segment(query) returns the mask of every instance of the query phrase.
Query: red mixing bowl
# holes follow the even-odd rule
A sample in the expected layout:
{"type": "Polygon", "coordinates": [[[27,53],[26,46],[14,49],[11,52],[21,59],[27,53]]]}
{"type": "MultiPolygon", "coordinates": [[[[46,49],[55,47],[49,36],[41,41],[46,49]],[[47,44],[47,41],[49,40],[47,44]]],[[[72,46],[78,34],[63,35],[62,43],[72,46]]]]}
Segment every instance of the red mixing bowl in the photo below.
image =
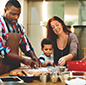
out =
{"type": "Polygon", "coordinates": [[[69,71],[86,71],[86,61],[79,60],[81,61],[67,61],[67,66],[69,71]]]}

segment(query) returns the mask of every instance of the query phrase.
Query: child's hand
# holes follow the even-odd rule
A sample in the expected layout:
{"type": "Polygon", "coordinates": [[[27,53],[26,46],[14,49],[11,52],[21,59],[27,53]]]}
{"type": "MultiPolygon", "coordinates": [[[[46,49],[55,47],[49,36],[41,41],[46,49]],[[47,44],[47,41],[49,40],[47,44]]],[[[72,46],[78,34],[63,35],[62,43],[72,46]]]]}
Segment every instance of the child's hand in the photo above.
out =
{"type": "Polygon", "coordinates": [[[42,63],[42,67],[46,67],[46,66],[45,62],[43,65],[42,63]]]}
{"type": "Polygon", "coordinates": [[[49,63],[52,67],[53,65],[51,61],[47,61],[46,63],[46,67],[49,63]]]}

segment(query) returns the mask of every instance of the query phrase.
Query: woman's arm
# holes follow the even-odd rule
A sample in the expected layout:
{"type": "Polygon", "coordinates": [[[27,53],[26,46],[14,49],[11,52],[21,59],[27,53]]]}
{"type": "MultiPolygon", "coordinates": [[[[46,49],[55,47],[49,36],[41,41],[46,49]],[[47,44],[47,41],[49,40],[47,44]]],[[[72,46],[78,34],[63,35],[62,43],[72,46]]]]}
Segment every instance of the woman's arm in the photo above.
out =
{"type": "Polygon", "coordinates": [[[78,53],[79,48],[79,44],[78,39],[76,35],[72,33],[71,32],[68,39],[68,43],[70,47],[69,51],[70,49],[70,52],[68,52],[74,56],[72,57],[77,57],[77,56],[79,52],[78,53]]]}
{"type": "Polygon", "coordinates": [[[58,62],[58,65],[62,66],[65,65],[66,61],[68,61],[73,59],[73,55],[71,54],[67,54],[69,55],[66,55],[60,58],[58,62]]]}
{"type": "Polygon", "coordinates": [[[77,36],[75,34],[71,33],[70,34],[68,39],[68,43],[70,47],[69,51],[70,50],[68,55],[66,55],[60,58],[58,62],[58,65],[62,65],[61,66],[65,65],[66,62],[73,59],[75,57],[77,57],[77,49],[79,49],[78,44],[79,44],[78,41],[77,36]]]}

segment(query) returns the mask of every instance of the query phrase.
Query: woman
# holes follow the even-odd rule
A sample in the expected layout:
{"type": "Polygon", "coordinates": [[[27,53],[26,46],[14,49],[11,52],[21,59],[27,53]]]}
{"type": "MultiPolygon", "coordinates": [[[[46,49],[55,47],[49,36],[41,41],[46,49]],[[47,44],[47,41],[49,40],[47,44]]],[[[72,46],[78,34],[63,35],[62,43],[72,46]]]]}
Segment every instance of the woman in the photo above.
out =
{"type": "Polygon", "coordinates": [[[59,17],[55,16],[50,19],[49,20],[46,27],[47,27],[47,37],[51,39],[53,41],[54,45],[54,62],[56,65],[60,65],[61,66],[66,65],[66,62],[72,60],[78,60],[79,58],[79,43],[76,35],[69,30],[67,28],[63,21],[63,19],[62,21],[59,17]]]}

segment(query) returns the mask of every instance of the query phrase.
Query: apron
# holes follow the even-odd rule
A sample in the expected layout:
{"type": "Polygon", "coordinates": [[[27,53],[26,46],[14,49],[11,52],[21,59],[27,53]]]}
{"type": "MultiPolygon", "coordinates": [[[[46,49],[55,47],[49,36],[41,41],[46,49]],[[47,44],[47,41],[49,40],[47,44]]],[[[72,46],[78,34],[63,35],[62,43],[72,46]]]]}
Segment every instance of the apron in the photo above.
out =
{"type": "MultiPolygon", "coordinates": [[[[0,75],[8,72],[19,67],[20,67],[20,63],[9,59],[7,57],[6,59],[6,55],[5,58],[1,59],[0,60],[0,75]]],[[[11,48],[11,52],[12,52],[19,55],[19,46],[20,34],[18,33],[9,33],[9,37],[6,43],[6,46],[9,46],[11,48]]]]}

